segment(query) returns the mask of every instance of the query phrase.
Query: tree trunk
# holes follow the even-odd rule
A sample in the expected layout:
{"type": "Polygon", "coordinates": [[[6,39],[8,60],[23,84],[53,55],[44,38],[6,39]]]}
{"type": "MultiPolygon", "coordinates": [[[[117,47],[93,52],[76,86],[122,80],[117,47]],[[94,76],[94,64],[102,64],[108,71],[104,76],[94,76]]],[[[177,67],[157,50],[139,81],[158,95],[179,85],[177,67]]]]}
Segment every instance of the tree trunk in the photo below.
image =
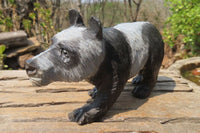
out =
{"type": "Polygon", "coordinates": [[[124,0],[124,22],[127,22],[127,2],[128,1],[124,0]]]}
{"type": "Polygon", "coordinates": [[[106,2],[105,0],[102,0],[101,4],[101,8],[102,20],[102,26],[104,23],[105,14],[104,10],[106,2]]]}
{"type": "Polygon", "coordinates": [[[80,9],[78,9],[82,17],[84,18],[84,6],[83,8],[82,0],[78,0],[78,8],[80,9]]]}
{"type": "Polygon", "coordinates": [[[128,0],[129,6],[130,18],[132,19],[129,21],[133,21],[134,19],[133,15],[132,8],[131,0],[128,0]]]}
{"type": "Polygon", "coordinates": [[[140,6],[142,2],[142,0],[139,0],[138,3],[134,0],[133,1],[133,2],[136,6],[136,11],[133,21],[134,22],[138,21],[137,20],[138,14],[139,14],[140,6]]]}
{"type": "Polygon", "coordinates": [[[60,28],[60,15],[58,14],[61,14],[60,6],[61,2],[60,0],[56,0],[56,7],[57,11],[56,20],[55,30],[58,31],[60,28]]]}

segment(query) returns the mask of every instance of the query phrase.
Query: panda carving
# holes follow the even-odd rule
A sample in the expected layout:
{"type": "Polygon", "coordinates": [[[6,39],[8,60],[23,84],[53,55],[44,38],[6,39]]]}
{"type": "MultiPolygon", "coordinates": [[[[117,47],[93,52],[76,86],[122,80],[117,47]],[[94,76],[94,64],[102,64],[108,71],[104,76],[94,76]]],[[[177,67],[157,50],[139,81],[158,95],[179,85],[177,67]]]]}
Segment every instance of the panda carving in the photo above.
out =
{"type": "Polygon", "coordinates": [[[69,13],[70,27],[58,33],[52,37],[52,44],[49,49],[26,61],[26,70],[32,84],[38,86],[46,85],[54,81],[78,82],[84,79],[96,87],[88,92],[92,99],[90,102],[86,104],[82,107],[75,110],[68,115],[70,120],[81,125],[101,120],[101,119],[116,101],[123,89],[128,79],[137,76],[132,81],[135,86],[132,91],[133,96],[143,99],[148,97],[155,85],[164,54],[164,44],[161,36],[158,30],[153,25],[148,22],[144,22],[122,23],[110,28],[103,28],[99,20],[93,17],[89,21],[89,27],[85,26],[82,18],[78,11],[74,10],[70,10],[69,13]]]}

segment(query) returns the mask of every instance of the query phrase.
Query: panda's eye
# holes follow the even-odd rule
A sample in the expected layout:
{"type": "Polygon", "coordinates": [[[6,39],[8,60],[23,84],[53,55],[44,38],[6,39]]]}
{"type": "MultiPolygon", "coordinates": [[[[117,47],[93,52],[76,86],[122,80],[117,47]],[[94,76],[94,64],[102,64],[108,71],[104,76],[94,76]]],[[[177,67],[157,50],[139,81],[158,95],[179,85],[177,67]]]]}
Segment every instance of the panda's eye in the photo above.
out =
{"type": "Polygon", "coordinates": [[[67,50],[63,49],[61,49],[61,54],[65,56],[65,57],[69,57],[69,52],[67,50]]]}
{"type": "Polygon", "coordinates": [[[64,50],[62,51],[65,56],[69,56],[68,53],[68,51],[66,50],[64,50]]]}
{"type": "Polygon", "coordinates": [[[69,52],[67,50],[63,49],[61,49],[61,53],[62,59],[64,63],[68,63],[70,60],[69,52]]]}

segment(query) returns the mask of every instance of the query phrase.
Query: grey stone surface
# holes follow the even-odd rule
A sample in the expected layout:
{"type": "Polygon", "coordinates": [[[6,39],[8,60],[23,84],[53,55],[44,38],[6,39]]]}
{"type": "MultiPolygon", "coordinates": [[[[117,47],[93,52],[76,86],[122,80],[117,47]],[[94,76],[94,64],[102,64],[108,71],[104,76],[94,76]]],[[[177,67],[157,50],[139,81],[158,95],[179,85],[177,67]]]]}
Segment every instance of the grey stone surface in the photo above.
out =
{"type": "Polygon", "coordinates": [[[97,122],[83,126],[80,126],[73,122],[70,122],[67,115],[74,109],[84,105],[86,100],[89,99],[88,90],[93,88],[93,86],[84,81],[76,83],[77,82],[68,83],[60,82],[56,82],[44,87],[33,87],[27,78],[25,71],[11,71],[0,71],[0,128],[0,133],[8,133],[15,132],[26,133],[24,132],[34,133],[38,132],[43,133],[49,132],[92,133],[96,132],[101,133],[106,133],[104,132],[113,133],[118,132],[120,133],[145,131],[163,133],[200,133],[200,95],[198,91],[191,91],[194,89],[190,87],[190,82],[182,81],[182,78],[173,71],[165,70],[161,70],[159,76],[155,89],[149,98],[143,100],[135,98],[131,95],[131,89],[134,87],[128,83],[123,91],[117,101],[104,118],[103,122],[97,122]]]}
{"type": "Polygon", "coordinates": [[[169,71],[173,71],[177,73],[177,75],[180,75],[183,81],[187,81],[188,82],[190,87],[193,88],[194,91],[200,93],[200,87],[196,84],[188,80],[181,76],[181,71],[182,67],[189,65],[192,65],[190,64],[195,65],[200,64],[200,57],[195,57],[186,59],[182,60],[179,60],[172,65],[168,68],[169,71]]]}

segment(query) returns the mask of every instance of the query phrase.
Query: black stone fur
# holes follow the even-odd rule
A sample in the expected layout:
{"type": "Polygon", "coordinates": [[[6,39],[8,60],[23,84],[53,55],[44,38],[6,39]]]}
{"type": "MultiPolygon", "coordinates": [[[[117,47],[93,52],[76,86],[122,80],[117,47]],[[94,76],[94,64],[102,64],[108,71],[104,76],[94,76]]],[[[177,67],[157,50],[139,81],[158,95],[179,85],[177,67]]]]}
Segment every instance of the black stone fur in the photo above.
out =
{"type": "MultiPolygon", "coordinates": [[[[62,64],[65,64],[65,68],[70,69],[77,66],[79,63],[80,65],[80,60],[79,45],[73,45],[75,44],[79,44],[79,42],[77,41],[68,42],[66,41],[61,41],[63,42],[59,42],[58,46],[60,46],[57,48],[61,50],[60,54],[61,58],[62,61],[64,62],[64,59],[67,58],[65,54],[61,51],[66,50],[68,54],[67,55],[69,59],[70,57],[70,61],[66,63],[64,63],[62,64]]],[[[57,60],[54,61],[58,62],[57,60]]]]}
{"type": "Polygon", "coordinates": [[[93,100],[96,96],[98,91],[96,87],[92,88],[94,89],[89,90],[88,95],[92,97],[93,100]]]}
{"type": "Polygon", "coordinates": [[[120,94],[124,87],[129,76],[130,70],[130,61],[131,63],[130,54],[130,49],[131,49],[124,36],[121,32],[113,28],[106,28],[104,29],[103,30],[103,43],[105,46],[106,53],[105,58],[98,71],[95,76],[89,79],[90,82],[95,85],[98,91],[95,94],[93,101],[85,105],[81,108],[75,110],[71,113],[69,115],[70,120],[73,121],[77,122],[82,125],[83,124],[89,123],[100,120],[114,103],[120,94]]]}
{"type": "Polygon", "coordinates": [[[149,56],[147,62],[145,66],[138,76],[141,76],[135,78],[140,78],[140,80],[137,84],[135,88],[133,89],[132,93],[135,97],[143,99],[149,96],[154,87],[156,83],[159,71],[164,55],[164,44],[162,38],[162,37],[159,32],[153,25],[149,24],[145,24],[143,27],[142,33],[142,37],[144,41],[147,45],[148,42],[149,46],[149,56]]]}
{"type": "Polygon", "coordinates": [[[142,73],[142,69],[137,76],[132,80],[132,84],[134,85],[138,85],[143,79],[142,73]]]}
{"type": "MultiPolygon", "coordinates": [[[[105,58],[100,66],[98,71],[95,76],[87,80],[95,86],[95,87],[90,93],[93,99],[81,108],[75,110],[71,113],[69,115],[70,120],[78,123],[79,124],[85,124],[100,120],[114,103],[120,94],[124,87],[128,78],[130,73],[131,59],[131,49],[127,41],[125,36],[119,30],[112,28],[104,28],[102,32],[100,21],[92,17],[90,21],[90,28],[82,35],[87,39],[96,39],[96,37],[100,40],[102,40],[102,42],[105,47],[105,58]]],[[[137,85],[132,92],[133,95],[138,98],[145,98],[150,95],[152,90],[155,85],[164,54],[164,44],[162,38],[160,34],[154,26],[150,24],[144,24],[142,32],[142,37],[145,43],[145,44],[149,44],[149,54],[147,62],[144,67],[140,72],[136,79],[133,82],[137,85]]],[[[74,51],[79,47],[71,47],[70,43],[69,46],[65,47],[60,42],[59,48],[53,47],[50,51],[51,54],[48,54],[47,57],[56,62],[55,64],[66,68],[66,64],[64,64],[62,60],[57,60],[57,56],[62,56],[58,49],[62,48],[69,51],[70,56],[74,57],[76,62],[80,62],[78,57],[79,53],[74,51]],[[52,50],[56,48],[58,50],[52,50]]],[[[71,25],[80,26],[84,26],[82,19],[80,15],[77,10],[73,10],[69,13],[70,23],[71,25]]],[[[59,80],[59,76],[55,76],[51,74],[53,70],[51,68],[47,73],[46,77],[51,77],[53,81],[59,80]]],[[[67,67],[70,68],[74,65],[78,65],[75,63],[73,63],[67,67]]],[[[33,62],[31,66],[37,68],[33,62]]],[[[61,75],[60,73],[56,75],[61,75]]]]}
{"type": "Polygon", "coordinates": [[[100,20],[94,17],[91,17],[89,21],[89,30],[93,32],[96,36],[96,38],[99,38],[97,39],[102,40],[103,35],[102,34],[102,26],[100,21],[98,21],[100,20]]]}
{"type": "Polygon", "coordinates": [[[84,26],[84,23],[82,18],[80,14],[77,10],[71,9],[69,12],[69,17],[70,25],[73,26],[73,25],[80,26],[84,26]]]}

